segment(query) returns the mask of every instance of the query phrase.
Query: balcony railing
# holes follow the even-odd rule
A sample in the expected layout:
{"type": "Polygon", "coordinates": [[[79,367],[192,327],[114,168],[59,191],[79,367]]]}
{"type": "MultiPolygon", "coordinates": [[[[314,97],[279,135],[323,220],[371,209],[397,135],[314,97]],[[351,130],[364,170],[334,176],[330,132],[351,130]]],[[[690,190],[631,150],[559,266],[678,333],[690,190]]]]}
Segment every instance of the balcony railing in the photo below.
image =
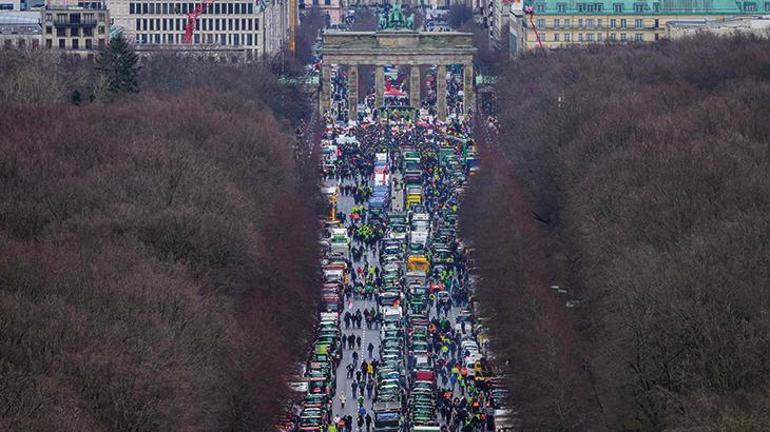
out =
{"type": "Polygon", "coordinates": [[[58,20],[58,19],[54,21],[54,26],[58,28],[92,28],[96,26],[97,22],[95,19],[91,20],[83,20],[76,22],[72,22],[68,20],[58,20]]]}

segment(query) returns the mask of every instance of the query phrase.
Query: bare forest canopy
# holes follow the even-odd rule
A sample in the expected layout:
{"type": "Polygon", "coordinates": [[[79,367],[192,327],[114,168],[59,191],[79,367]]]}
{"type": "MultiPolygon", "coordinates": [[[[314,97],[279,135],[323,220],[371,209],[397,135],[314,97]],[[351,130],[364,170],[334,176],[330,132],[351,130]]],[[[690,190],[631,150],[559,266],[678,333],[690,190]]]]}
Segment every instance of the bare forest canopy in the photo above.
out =
{"type": "Polygon", "coordinates": [[[463,233],[473,244],[481,275],[479,299],[493,332],[491,340],[499,359],[510,359],[508,382],[527,431],[769,431],[770,338],[770,41],[741,37],[722,39],[701,35],[697,39],[637,46],[602,46],[568,49],[530,55],[502,67],[495,89],[500,128],[499,137],[476,130],[482,153],[482,172],[474,178],[462,206],[463,233]],[[579,300],[577,307],[567,308],[567,300],[579,300]]]}
{"type": "Polygon", "coordinates": [[[46,54],[3,52],[0,63],[0,343],[0,431],[268,431],[286,394],[285,375],[306,353],[316,314],[318,261],[315,183],[298,172],[316,169],[309,154],[307,167],[295,163],[295,124],[300,112],[309,112],[301,96],[283,88],[264,66],[210,64],[163,56],[143,63],[138,76],[138,93],[124,92],[103,99],[95,85],[104,77],[84,64],[63,64],[46,54]]]}

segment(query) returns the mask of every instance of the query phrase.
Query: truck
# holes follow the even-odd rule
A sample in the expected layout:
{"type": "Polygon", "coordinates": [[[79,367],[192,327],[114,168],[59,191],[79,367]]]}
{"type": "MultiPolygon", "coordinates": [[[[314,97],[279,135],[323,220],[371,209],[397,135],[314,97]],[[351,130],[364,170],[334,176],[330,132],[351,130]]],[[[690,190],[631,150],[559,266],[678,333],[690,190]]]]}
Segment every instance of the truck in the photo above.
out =
{"type": "Polygon", "coordinates": [[[410,255],[407,260],[407,272],[411,272],[415,271],[428,273],[430,267],[430,263],[424,255],[410,255]]]}
{"type": "Polygon", "coordinates": [[[423,197],[423,191],[421,186],[417,185],[410,185],[406,187],[406,207],[411,207],[412,205],[421,204],[423,197]]]}
{"type": "Polygon", "coordinates": [[[401,410],[402,408],[400,401],[382,401],[374,403],[373,407],[374,415],[374,432],[397,432],[402,430],[401,410]]]}
{"type": "Polygon", "coordinates": [[[330,228],[330,237],[329,241],[330,245],[330,252],[333,254],[341,255],[345,257],[345,258],[349,258],[349,238],[346,229],[342,228],[330,228]]]}

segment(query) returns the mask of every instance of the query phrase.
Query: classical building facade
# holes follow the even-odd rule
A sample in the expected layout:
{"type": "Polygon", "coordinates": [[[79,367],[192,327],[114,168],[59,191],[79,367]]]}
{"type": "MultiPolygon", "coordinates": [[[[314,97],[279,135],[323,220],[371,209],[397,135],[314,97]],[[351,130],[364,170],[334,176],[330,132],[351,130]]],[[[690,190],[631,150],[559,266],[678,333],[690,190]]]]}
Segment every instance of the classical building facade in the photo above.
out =
{"type": "Polygon", "coordinates": [[[124,35],[135,43],[142,51],[173,46],[179,51],[201,49],[216,46],[226,50],[243,54],[243,58],[256,58],[277,53],[286,42],[289,24],[289,0],[261,0],[255,1],[229,0],[215,1],[197,18],[191,44],[184,44],[187,16],[194,11],[199,2],[110,0],[109,7],[115,26],[122,28],[124,35]]]}
{"type": "Polygon", "coordinates": [[[95,55],[97,50],[105,46],[109,42],[110,24],[109,12],[105,8],[95,9],[77,6],[49,5],[40,11],[41,17],[43,47],[49,49],[56,49],[68,54],[91,58],[95,55]]]}
{"type": "Polygon", "coordinates": [[[322,113],[329,109],[331,92],[331,65],[338,65],[348,68],[348,78],[349,118],[355,118],[360,96],[358,86],[358,72],[360,66],[373,65],[375,69],[375,108],[383,107],[385,84],[384,69],[386,65],[409,66],[409,98],[412,108],[421,107],[422,96],[420,90],[422,78],[421,66],[436,66],[436,90],[437,96],[436,107],[437,117],[443,121],[447,117],[446,80],[448,66],[461,65],[463,70],[463,86],[464,90],[463,103],[467,114],[475,110],[475,101],[473,59],[476,49],[473,45],[472,34],[456,32],[423,32],[401,28],[394,30],[390,28],[374,32],[356,32],[324,31],[323,38],[321,75],[319,97],[319,108],[322,113]]]}
{"type": "Polygon", "coordinates": [[[737,1],[733,0],[668,0],[656,1],[618,0],[599,1],[525,0],[525,8],[530,7],[532,14],[523,14],[521,25],[524,31],[524,49],[534,49],[542,45],[546,48],[553,48],[577,44],[601,43],[606,41],[617,42],[649,42],[658,40],[666,37],[666,24],[671,21],[684,21],[724,18],[751,14],[755,14],[760,10],[770,11],[770,0],[737,1]]]}

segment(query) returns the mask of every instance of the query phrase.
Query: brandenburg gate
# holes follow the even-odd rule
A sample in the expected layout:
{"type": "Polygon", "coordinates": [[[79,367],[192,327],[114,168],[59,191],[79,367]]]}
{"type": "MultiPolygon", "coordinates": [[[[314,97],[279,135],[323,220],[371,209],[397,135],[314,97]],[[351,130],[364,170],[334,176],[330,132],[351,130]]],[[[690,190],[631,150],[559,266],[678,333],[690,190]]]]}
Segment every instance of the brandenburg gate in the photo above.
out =
{"type": "Polygon", "coordinates": [[[423,32],[404,28],[413,24],[413,16],[406,20],[391,13],[387,21],[384,16],[380,16],[380,30],[368,32],[352,32],[333,30],[324,31],[321,53],[322,58],[319,96],[320,112],[324,113],[329,109],[331,102],[331,65],[348,66],[348,100],[349,118],[356,118],[359,98],[358,85],[358,66],[363,65],[375,65],[375,108],[380,109],[384,104],[384,65],[410,65],[409,88],[410,107],[419,110],[421,102],[420,90],[421,86],[421,77],[420,66],[437,65],[436,90],[437,97],[436,108],[437,118],[445,121],[447,114],[446,87],[446,69],[448,65],[463,65],[463,98],[466,113],[474,109],[475,103],[473,65],[473,56],[477,49],[473,46],[472,33],[450,32],[423,32]]]}

